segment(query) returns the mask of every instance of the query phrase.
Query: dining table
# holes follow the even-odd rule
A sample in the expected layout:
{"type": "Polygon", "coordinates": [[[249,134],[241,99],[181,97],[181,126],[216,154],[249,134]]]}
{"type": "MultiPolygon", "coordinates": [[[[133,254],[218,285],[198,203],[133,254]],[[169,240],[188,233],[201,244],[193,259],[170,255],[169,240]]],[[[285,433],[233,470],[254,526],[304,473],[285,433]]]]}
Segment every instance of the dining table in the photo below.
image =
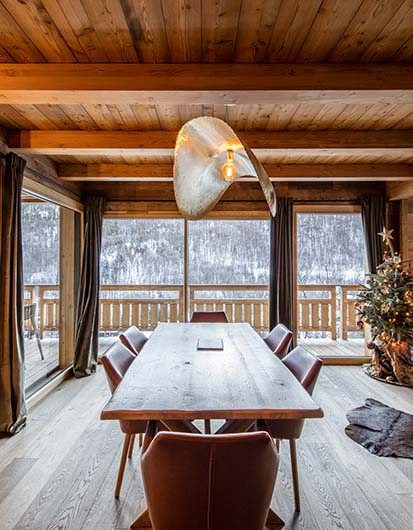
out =
{"type": "MultiPolygon", "coordinates": [[[[126,373],[123,379],[102,411],[101,420],[155,420],[171,431],[201,433],[193,420],[222,420],[213,422],[216,427],[214,434],[238,433],[248,431],[258,419],[304,419],[323,417],[323,412],[290,371],[271,351],[256,331],[248,323],[160,323],[126,373]]],[[[152,528],[148,512],[144,510],[131,525],[132,529],[152,528]]],[[[265,527],[269,529],[283,528],[284,522],[271,508],[265,527]]]]}

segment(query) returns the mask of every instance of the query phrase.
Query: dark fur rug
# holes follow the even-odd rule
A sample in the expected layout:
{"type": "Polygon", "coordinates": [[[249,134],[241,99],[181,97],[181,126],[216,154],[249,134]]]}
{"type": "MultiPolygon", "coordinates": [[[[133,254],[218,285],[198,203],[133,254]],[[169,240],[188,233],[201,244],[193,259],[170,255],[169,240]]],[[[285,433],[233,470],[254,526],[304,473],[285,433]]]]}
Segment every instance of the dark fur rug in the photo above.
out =
{"type": "Polygon", "coordinates": [[[380,456],[390,456],[408,458],[413,459],[413,415],[398,410],[390,407],[376,400],[369,398],[364,405],[357,408],[349,412],[346,416],[350,424],[345,429],[346,434],[354,441],[361,445],[373,454],[380,456]]]}

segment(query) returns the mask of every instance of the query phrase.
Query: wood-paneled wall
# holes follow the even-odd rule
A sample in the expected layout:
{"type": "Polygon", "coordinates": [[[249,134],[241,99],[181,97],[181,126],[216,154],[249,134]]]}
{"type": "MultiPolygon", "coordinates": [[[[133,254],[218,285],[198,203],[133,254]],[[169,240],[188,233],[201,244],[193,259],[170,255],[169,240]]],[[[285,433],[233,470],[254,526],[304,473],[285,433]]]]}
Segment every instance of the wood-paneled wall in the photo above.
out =
{"type": "Polygon", "coordinates": [[[400,201],[400,251],[404,260],[408,259],[413,260],[413,198],[400,201]]]}

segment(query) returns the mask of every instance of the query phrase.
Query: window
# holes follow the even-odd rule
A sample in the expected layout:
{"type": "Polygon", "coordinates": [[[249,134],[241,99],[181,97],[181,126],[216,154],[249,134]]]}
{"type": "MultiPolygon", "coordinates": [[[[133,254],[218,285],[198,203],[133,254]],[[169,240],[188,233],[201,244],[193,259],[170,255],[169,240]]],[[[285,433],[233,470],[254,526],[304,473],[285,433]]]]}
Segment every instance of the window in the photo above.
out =
{"type": "Polygon", "coordinates": [[[189,238],[188,279],[189,284],[208,285],[235,285],[269,285],[269,268],[270,222],[263,220],[201,220],[188,222],[189,238]]]}
{"type": "Polygon", "coordinates": [[[357,213],[345,213],[341,214],[325,213],[297,213],[297,281],[298,285],[319,284],[323,285],[330,284],[338,285],[345,284],[357,284],[363,281],[365,270],[365,250],[361,214],[357,213]]]}
{"type": "Polygon", "coordinates": [[[101,268],[101,285],[183,285],[183,221],[172,219],[104,219],[102,241],[101,268]]]}
{"type": "Polygon", "coordinates": [[[363,355],[363,345],[362,334],[357,326],[357,311],[355,305],[355,297],[364,278],[366,268],[365,261],[365,248],[361,214],[354,208],[350,208],[346,211],[310,211],[306,206],[304,211],[297,210],[296,221],[297,245],[296,249],[297,263],[297,326],[299,342],[310,349],[314,346],[328,348],[325,354],[342,355],[363,355]],[[340,348],[325,342],[319,343],[320,339],[341,340],[340,348]]]}
{"type": "Polygon", "coordinates": [[[59,303],[60,281],[60,207],[24,193],[22,203],[23,270],[24,286],[24,326],[26,381],[26,388],[29,392],[59,367],[59,338],[60,326],[59,303]]]}
{"type": "Polygon", "coordinates": [[[188,258],[189,307],[190,313],[195,310],[224,310],[231,322],[250,322],[257,331],[268,331],[268,293],[270,250],[270,222],[265,220],[201,220],[188,223],[188,243],[189,247],[188,258]]]}
{"type": "Polygon", "coordinates": [[[111,344],[118,333],[133,324],[145,331],[153,331],[159,322],[182,321],[184,317],[184,293],[183,289],[184,277],[184,220],[168,219],[104,219],[103,227],[101,260],[100,321],[99,327],[100,331],[99,347],[101,352],[111,344]]]}

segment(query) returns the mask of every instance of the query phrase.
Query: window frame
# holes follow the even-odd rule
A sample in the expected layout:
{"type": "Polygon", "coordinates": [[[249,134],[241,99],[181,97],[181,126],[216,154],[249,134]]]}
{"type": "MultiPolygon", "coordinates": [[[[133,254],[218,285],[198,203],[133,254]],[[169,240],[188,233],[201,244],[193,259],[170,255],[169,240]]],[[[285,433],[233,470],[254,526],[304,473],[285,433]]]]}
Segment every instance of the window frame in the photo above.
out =
{"type": "Polygon", "coordinates": [[[22,190],[27,193],[48,203],[54,204],[60,207],[59,268],[59,316],[60,320],[59,339],[59,365],[48,380],[44,381],[39,387],[35,387],[33,393],[37,395],[43,388],[47,386],[54,377],[69,369],[73,363],[75,328],[75,311],[77,299],[77,287],[80,271],[83,236],[84,205],[79,201],[55,190],[36,180],[30,178],[25,175],[23,179],[22,190]],[[64,239],[60,234],[65,234],[64,239]]]}

